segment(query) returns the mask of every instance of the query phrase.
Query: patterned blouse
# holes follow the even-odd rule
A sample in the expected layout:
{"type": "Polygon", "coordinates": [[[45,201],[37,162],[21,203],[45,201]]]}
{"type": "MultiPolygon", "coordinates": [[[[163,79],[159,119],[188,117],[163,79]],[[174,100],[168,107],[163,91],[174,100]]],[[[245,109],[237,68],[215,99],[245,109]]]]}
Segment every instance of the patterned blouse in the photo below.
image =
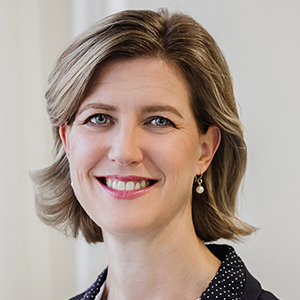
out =
{"type": "MultiPolygon", "coordinates": [[[[246,275],[247,271],[241,259],[237,255],[235,251],[231,246],[211,244],[207,246],[212,253],[222,262],[220,267],[216,275],[209,284],[207,288],[197,300],[210,300],[214,299],[223,300],[241,300],[244,292],[244,288],[246,280],[246,275]]],[[[106,276],[107,278],[107,269],[105,269],[99,276],[93,285],[85,292],[69,300],[100,300],[104,291],[106,276]]],[[[263,291],[260,293],[266,293],[271,297],[263,299],[277,299],[270,293],[263,291]]]]}

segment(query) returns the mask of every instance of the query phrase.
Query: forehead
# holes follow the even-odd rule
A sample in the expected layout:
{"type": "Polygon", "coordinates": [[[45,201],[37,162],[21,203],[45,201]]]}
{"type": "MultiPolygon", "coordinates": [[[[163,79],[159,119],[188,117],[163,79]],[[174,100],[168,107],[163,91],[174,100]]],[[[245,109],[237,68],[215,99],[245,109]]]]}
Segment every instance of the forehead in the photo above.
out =
{"type": "Polygon", "coordinates": [[[143,100],[148,100],[145,98],[157,97],[157,100],[167,98],[174,99],[180,99],[189,101],[189,86],[184,75],[177,65],[169,61],[155,58],[139,58],[127,60],[120,59],[107,62],[96,70],[91,81],[88,92],[83,102],[91,100],[91,98],[105,98],[109,96],[113,97],[113,95],[124,98],[129,97],[143,97],[143,100]]]}

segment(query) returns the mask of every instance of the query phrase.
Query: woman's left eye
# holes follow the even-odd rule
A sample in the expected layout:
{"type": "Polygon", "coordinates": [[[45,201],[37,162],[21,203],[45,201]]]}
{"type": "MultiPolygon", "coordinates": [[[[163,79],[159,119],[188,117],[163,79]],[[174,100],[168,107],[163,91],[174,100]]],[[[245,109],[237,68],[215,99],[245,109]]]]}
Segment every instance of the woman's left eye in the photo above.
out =
{"type": "Polygon", "coordinates": [[[162,127],[165,126],[174,126],[174,123],[168,119],[164,117],[160,116],[158,117],[153,118],[150,122],[151,125],[156,126],[162,127]]]}

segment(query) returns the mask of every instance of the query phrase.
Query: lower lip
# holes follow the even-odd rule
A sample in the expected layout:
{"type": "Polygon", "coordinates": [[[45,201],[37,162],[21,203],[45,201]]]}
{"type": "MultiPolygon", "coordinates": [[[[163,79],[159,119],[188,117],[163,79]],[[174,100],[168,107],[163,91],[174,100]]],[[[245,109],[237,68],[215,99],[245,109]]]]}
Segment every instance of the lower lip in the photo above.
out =
{"type": "Polygon", "coordinates": [[[103,184],[102,182],[98,181],[104,190],[110,195],[115,198],[119,199],[128,200],[132,200],[137,198],[143,195],[152,189],[152,188],[155,184],[145,188],[137,190],[128,190],[130,191],[122,190],[115,190],[103,184]]]}

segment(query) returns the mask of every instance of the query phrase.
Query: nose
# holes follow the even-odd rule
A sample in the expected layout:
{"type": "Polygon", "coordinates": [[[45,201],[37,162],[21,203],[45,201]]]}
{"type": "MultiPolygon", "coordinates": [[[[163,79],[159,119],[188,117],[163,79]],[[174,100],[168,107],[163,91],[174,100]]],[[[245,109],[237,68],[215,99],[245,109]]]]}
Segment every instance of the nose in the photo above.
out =
{"type": "Polygon", "coordinates": [[[140,163],[143,159],[143,153],[141,148],[139,135],[138,133],[139,129],[132,126],[121,126],[116,130],[111,138],[110,146],[111,145],[108,155],[109,160],[113,161],[122,166],[127,166],[131,164],[136,164],[140,163]]]}

